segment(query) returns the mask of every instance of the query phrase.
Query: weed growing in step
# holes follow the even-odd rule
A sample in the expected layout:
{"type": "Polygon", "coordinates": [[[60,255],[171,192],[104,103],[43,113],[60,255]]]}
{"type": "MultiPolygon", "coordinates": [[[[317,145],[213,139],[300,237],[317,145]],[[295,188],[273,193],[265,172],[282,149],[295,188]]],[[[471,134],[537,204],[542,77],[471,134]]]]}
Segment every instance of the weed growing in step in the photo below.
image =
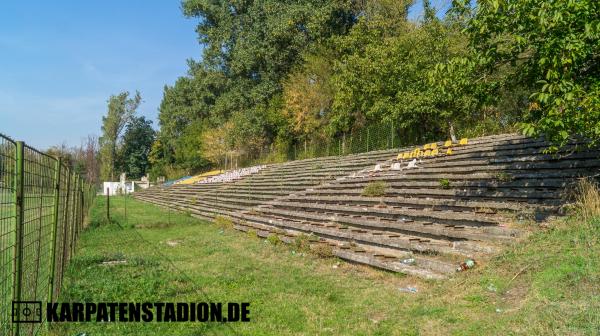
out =
{"type": "Polygon", "coordinates": [[[451,188],[451,184],[449,180],[450,179],[443,178],[439,180],[439,184],[442,189],[449,189],[451,188]]]}
{"type": "Polygon", "coordinates": [[[321,244],[317,244],[313,245],[311,249],[314,254],[321,258],[330,258],[334,256],[333,252],[333,248],[329,245],[328,244],[320,243],[321,244]]]}
{"type": "Polygon", "coordinates": [[[247,236],[250,238],[258,238],[258,235],[256,230],[251,229],[247,231],[247,236]]]}
{"type": "Polygon", "coordinates": [[[385,182],[381,181],[377,181],[375,182],[371,182],[365,186],[365,187],[362,193],[362,196],[371,197],[384,196],[387,185],[385,182]]]}
{"type": "Polygon", "coordinates": [[[280,238],[277,234],[272,234],[267,237],[267,241],[271,244],[275,246],[280,245],[282,242],[280,238]]]}
{"type": "Polygon", "coordinates": [[[500,172],[496,174],[496,179],[501,182],[510,182],[514,180],[514,177],[508,173],[504,172],[500,172]]]}
{"type": "Polygon", "coordinates": [[[309,251],[310,249],[310,245],[309,236],[303,233],[302,233],[295,237],[293,244],[293,248],[297,251],[309,251]]]}
{"type": "Polygon", "coordinates": [[[228,217],[222,216],[216,216],[214,220],[214,223],[221,228],[225,230],[226,229],[231,229],[233,228],[233,224],[232,220],[228,217]]]}

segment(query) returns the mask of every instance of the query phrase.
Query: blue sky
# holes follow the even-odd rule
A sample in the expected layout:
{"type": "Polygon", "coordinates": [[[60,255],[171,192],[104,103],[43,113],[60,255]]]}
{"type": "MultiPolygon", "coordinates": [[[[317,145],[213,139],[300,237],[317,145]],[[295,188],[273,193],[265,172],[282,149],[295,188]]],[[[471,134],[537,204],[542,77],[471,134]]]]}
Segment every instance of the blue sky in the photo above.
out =
{"type": "Polygon", "coordinates": [[[177,77],[185,74],[187,69],[186,58],[200,59],[201,51],[195,31],[197,20],[184,18],[181,13],[179,0],[99,0],[91,1],[3,0],[0,9],[0,132],[42,149],[65,142],[69,145],[79,145],[82,138],[90,134],[100,134],[101,117],[105,114],[107,97],[123,90],[140,91],[144,101],[139,110],[140,114],[155,120],[165,84],[173,84],[177,77]]]}
{"type": "MultiPolygon", "coordinates": [[[[100,135],[101,118],[106,112],[106,102],[109,96],[125,90],[142,92],[143,102],[138,112],[155,121],[165,84],[172,85],[178,77],[186,74],[187,68],[186,60],[190,58],[199,59],[202,53],[195,31],[197,20],[185,18],[181,13],[179,0],[71,0],[50,1],[46,0],[3,0],[0,9],[0,132],[41,149],[60,144],[77,145],[89,134],[100,135]]],[[[411,18],[419,17],[423,10],[419,1],[411,10],[411,18]]],[[[446,0],[435,0],[433,4],[440,8],[446,0]]]]}

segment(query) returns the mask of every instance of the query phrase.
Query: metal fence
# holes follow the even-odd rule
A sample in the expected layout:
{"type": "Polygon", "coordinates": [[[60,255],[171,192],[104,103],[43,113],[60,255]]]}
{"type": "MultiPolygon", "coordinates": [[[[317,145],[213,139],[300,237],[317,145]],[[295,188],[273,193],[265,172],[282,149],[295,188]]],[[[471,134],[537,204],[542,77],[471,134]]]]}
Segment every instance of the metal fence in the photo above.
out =
{"type": "Polygon", "coordinates": [[[259,152],[243,153],[232,151],[221,160],[219,167],[226,170],[256,165],[330,156],[340,156],[378,150],[392,149],[415,142],[406,140],[406,134],[401,138],[398,133],[402,130],[393,122],[381,122],[360,128],[352,131],[339,134],[333,137],[323,135],[308,137],[302,141],[298,141],[287,145],[286,149],[277,148],[274,143],[259,152]]]}
{"type": "MultiPolygon", "coordinates": [[[[47,155],[19,141],[14,141],[0,133],[0,335],[33,335],[39,333],[43,323],[13,323],[13,301],[31,301],[52,302],[59,294],[65,269],[74,252],[79,235],[83,228],[84,218],[94,195],[94,188],[83,181],[81,177],[71,172],[61,159],[47,155]]],[[[32,318],[20,315],[20,319],[32,318]]]]}

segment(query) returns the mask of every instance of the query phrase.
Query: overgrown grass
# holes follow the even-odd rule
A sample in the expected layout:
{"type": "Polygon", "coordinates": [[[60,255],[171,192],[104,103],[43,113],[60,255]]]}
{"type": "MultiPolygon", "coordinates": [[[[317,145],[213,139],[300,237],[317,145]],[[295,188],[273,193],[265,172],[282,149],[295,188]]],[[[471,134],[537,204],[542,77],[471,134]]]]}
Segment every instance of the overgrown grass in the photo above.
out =
{"type": "Polygon", "coordinates": [[[384,196],[387,185],[385,182],[381,181],[374,181],[376,182],[371,182],[367,184],[363,190],[362,195],[363,196],[371,197],[384,196]]]}
{"type": "Polygon", "coordinates": [[[226,324],[214,323],[181,324],[155,323],[53,324],[50,331],[54,335],[73,335],[83,332],[93,335],[196,335],[203,334],[282,335],[440,335],[567,334],[596,335],[600,329],[600,217],[584,221],[575,216],[551,224],[549,229],[534,233],[528,239],[509,248],[502,254],[446,281],[428,281],[339,262],[333,258],[321,259],[310,254],[296,252],[296,245],[306,247],[311,236],[302,237],[294,246],[268,244],[264,239],[249,239],[247,234],[229,230],[193,218],[128,199],[128,221],[124,221],[124,198],[112,198],[113,217],[124,229],[103,220],[104,199],[100,198],[92,210],[92,227],[83,233],[78,252],[67,272],[60,301],[165,301],[172,302],[185,301],[250,302],[251,322],[226,324]],[[108,266],[102,262],[125,259],[127,263],[108,266]],[[417,287],[418,293],[405,293],[400,288],[417,287]]]}

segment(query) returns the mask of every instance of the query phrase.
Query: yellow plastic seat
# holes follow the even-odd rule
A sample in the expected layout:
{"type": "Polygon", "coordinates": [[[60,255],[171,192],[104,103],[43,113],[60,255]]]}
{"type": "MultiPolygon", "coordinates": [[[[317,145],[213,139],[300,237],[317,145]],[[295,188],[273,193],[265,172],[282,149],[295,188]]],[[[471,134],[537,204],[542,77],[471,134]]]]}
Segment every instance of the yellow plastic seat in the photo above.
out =
{"type": "Polygon", "coordinates": [[[423,154],[424,157],[428,157],[431,156],[431,150],[426,150],[423,154]]]}
{"type": "Polygon", "coordinates": [[[452,149],[450,148],[448,148],[446,152],[446,155],[452,155],[453,153],[452,149]]]}
{"type": "Polygon", "coordinates": [[[436,147],[436,149],[433,149],[431,152],[431,156],[435,156],[439,155],[439,151],[436,147]]]}
{"type": "Polygon", "coordinates": [[[410,157],[410,153],[406,152],[408,153],[404,153],[403,155],[403,159],[409,159],[410,157]]]}
{"type": "Polygon", "coordinates": [[[446,142],[445,140],[444,147],[451,147],[452,145],[452,140],[447,140],[446,142]]]}
{"type": "Polygon", "coordinates": [[[468,144],[468,140],[467,138],[463,138],[459,141],[459,145],[466,145],[468,144]]]}
{"type": "Polygon", "coordinates": [[[431,144],[425,144],[423,147],[424,150],[427,150],[431,148],[430,145],[431,144]]]}
{"type": "Polygon", "coordinates": [[[402,155],[404,154],[400,153],[398,154],[396,159],[399,160],[403,159],[402,158],[402,155]]]}
{"type": "Polygon", "coordinates": [[[432,143],[431,146],[432,151],[433,150],[438,148],[438,147],[437,143],[432,143]]]}

